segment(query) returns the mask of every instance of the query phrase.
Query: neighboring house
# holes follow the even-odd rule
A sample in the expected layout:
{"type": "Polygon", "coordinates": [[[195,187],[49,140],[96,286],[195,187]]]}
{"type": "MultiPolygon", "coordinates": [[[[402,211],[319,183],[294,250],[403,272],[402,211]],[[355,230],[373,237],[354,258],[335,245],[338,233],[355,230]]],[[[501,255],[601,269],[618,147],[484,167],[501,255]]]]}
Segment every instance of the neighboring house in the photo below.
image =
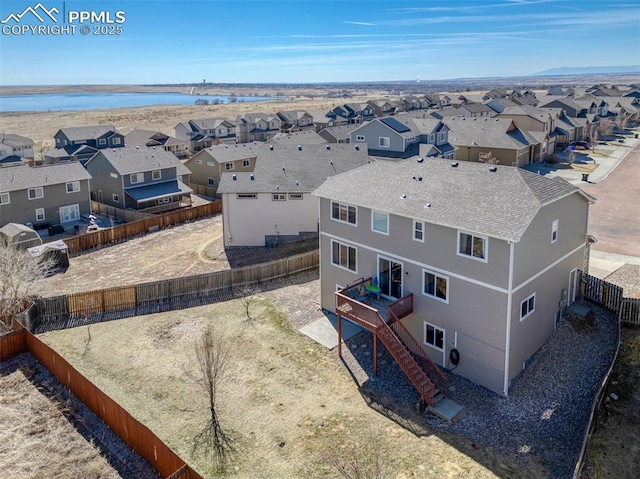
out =
{"type": "Polygon", "coordinates": [[[89,182],[91,176],[80,163],[72,162],[63,164],[32,167],[21,165],[4,168],[0,174],[0,227],[10,222],[24,224],[30,223],[37,226],[44,225],[62,224],[77,220],[83,215],[91,214],[90,191],[89,182]]]}
{"type": "Polygon", "coordinates": [[[267,141],[278,133],[281,127],[281,119],[276,115],[269,115],[261,113],[249,113],[237,118],[236,123],[237,127],[236,134],[238,143],[247,143],[261,141],[267,141]]]}
{"type": "Polygon", "coordinates": [[[375,278],[382,299],[405,307],[400,322],[434,362],[506,397],[511,386],[552,333],[563,312],[579,295],[578,271],[588,262],[587,235],[588,211],[592,198],[562,179],[540,176],[519,168],[432,159],[423,161],[388,162],[379,161],[328,179],[313,193],[320,199],[320,253],[321,307],[366,325],[369,319],[359,316],[359,311],[370,315],[371,307],[363,308],[357,300],[340,301],[335,292],[360,279],[375,278]],[[454,349],[460,361],[456,368],[450,359],[454,349]],[[337,299],[344,308],[336,312],[337,299]]]}
{"type": "Polygon", "coordinates": [[[489,107],[497,113],[502,113],[505,108],[520,106],[510,99],[506,98],[498,98],[496,99],[490,99],[485,102],[485,105],[489,107]]]}
{"type": "Polygon", "coordinates": [[[325,128],[319,132],[320,136],[325,139],[326,142],[331,143],[350,143],[350,133],[358,126],[354,124],[345,125],[329,127],[325,128]]]}
{"type": "MultiPolygon", "coordinates": [[[[546,160],[549,154],[554,153],[556,144],[556,137],[560,132],[556,131],[558,111],[546,109],[542,110],[532,106],[524,105],[506,108],[497,116],[500,118],[507,118],[512,120],[517,124],[520,129],[530,132],[540,132],[548,135],[548,142],[542,144],[541,153],[541,159],[546,160]]],[[[540,134],[536,138],[541,139],[540,134]]]]}
{"type": "Polygon", "coordinates": [[[546,99],[539,104],[539,108],[561,108],[567,116],[573,118],[586,118],[588,113],[588,108],[576,102],[574,98],[567,97],[561,98],[546,99]]]}
{"type": "Polygon", "coordinates": [[[34,143],[32,139],[15,134],[0,132],[0,166],[6,166],[29,161],[34,159],[34,150],[33,152],[34,143]]]}
{"type": "Polygon", "coordinates": [[[539,142],[530,134],[517,126],[513,120],[506,118],[477,119],[462,117],[444,118],[443,121],[449,129],[449,142],[457,149],[456,160],[479,162],[480,154],[491,152],[501,165],[510,166],[521,166],[539,160],[539,142]]]}
{"type": "Polygon", "coordinates": [[[55,143],[55,148],[44,153],[44,161],[46,164],[55,163],[63,161],[79,161],[84,165],[98,150],[109,148],[120,148],[125,146],[124,135],[118,132],[113,125],[94,125],[96,126],[78,127],[69,127],[61,129],[54,135],[55,143]]]}
{"type": "Polygon", "coordinates": [[[374,117],[384,117],[394,115],[398,109],[398,102],[384,99],[380,99],[378,100],[372,100],[368,101],[368,105],[373,111],[374,117]]]}
{"type": "Polygon", "coordinates": [[[97,201],[121,209],[129,209],[152,213],[170,210],[190,205],[191,188],[184,182],[188,180],[190,172],[174,155],[160,148],[128,147],[126,148],[101,150],[86,163],[87,171],[92,175],[91,190],[92,198],[97,201]]]}
{"type": "Polygon", "coordinates": [[[334,126],[334,120],[330,114],[326,110],[314,109],[307,109],[306,112],[312,117],[315,131],[318,133],[323,129],[329,127],[334,126]]]}
{"type": "Polygon", "coordinates": [[[335,107],[328,113],[329,117],[333,119],[335,125],[350,124],[359,124],[366,120],[374,119],[374,109],[367,103],[348,103],[335,107]]]}
{"type": "Polygon", "coordinates": [[[451,159],[455,158],[455,149],[449,144],[448,135],[448,128],[439,120],[432,117],[421,119],[412,117],[408,115],[400,115],[391,117],[376,119],[364,123],[350,133],[350,143],[355,144],[366,144],[369,154],[373,156],[392,158],[406,158],[417,155],[419,144],[430,144],[436,146],[439,151],[436,155],[451,159]]]}
{"type": "Polygon", "coordinates": [[[208,119],[197,119],[179,123],[175,128],[175,134],[178,139],[189,141],[190,152],[194,153],[208,147],[219,144],[236,144],[236,123],[225,118],[210,118],[208,119]]]}
{"type": "Polygon", "coordinates": [[[186,158],[189,154],[189,142],[184,139],[179,139],[157,131],[142,130],[134,129],[125,136],[125,147],[160,147],[173,154],[178,158],[186,158]]]}
{"type": "Polygon", "coordinates": [[[242,143],[234,145],[216,145],[200,151],[184,163],[191,173],[191,184],[205,186],[208,196],[215,196],[223,172],[250,172],[254,170],[258,149],[264,143],[242,143]]]}
{"type": "Polygon", "coordinates": [[[217,192],[222,196],[224,245],[228,248],[247,246],[277,246],[278,244],[318,236],[318,199],[310,194],[327,178],[366,164],[371,161],[365,150],[349,145],[320,145],[267,145],[260,147],[253,172],[228,172],[223,174],[217,192]]]}
{"type": "Polygon", "coordinates": [[[486,105],[481,103],[465,103],[456,108],[443,109],[441,114],[444,116],[463,116],[473,118],[487,118],[495,116],[496,113],[493,109],[486,105]]]}
{"type": "Polygon", "coordinates": [[[266,142],[264,143],[274,145],[278,144],[283,145],[326,144],[327,140],[314,131],[316,130],[306,129],[308,130],[297,130],[290,133],[279,133],[266,142]]]}
{"type": "Polygon", "coordinates": [[[277,115],[281,121],[281,133],[289,133],[302,130],[315,129],[315,126],[313,122],[313,116],[305,110],[296,110],[292,111],[281,111],[277,112],[277,115]]]}

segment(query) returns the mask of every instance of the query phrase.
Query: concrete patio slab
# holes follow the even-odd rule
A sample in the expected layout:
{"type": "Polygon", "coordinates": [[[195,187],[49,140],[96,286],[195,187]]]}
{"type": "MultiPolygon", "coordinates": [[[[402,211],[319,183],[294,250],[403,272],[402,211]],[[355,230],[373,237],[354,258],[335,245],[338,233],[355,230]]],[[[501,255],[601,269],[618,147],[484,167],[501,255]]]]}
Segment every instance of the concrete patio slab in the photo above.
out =
{"type": "MultiPolygon", "coordinates": [[[[321,318],[299,329],[299,332],[307,336],[317,342],[330,349],[337,347],[338,343],[338,335],[337,316],[333,314],[329,313],[321,318]]],[[[342,340],[346,340],[363,331],[363,328],[343,318],[342,323],[342,340]]]]}

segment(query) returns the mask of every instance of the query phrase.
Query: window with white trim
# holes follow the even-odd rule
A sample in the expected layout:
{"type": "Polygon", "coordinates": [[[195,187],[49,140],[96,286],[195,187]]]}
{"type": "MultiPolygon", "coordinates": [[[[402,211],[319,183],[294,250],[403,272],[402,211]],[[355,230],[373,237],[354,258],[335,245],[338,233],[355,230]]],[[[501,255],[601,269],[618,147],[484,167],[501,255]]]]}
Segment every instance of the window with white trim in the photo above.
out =
{"type": "Polygon", "coordinates": [[[413,238],[415,241],[424,242],[424,223],[419,221],[414,220],[413,223],[413,238]]]}
{"type": "Polygon", "coordinates": [[[215,186],[215,179],[210,177],[209,177],[207,181],[208,181],[208,186],[215,186]]]}
{"type": "Polygon", "coordinates": [[[520,314],[520,320],[523,320],[532,314],[535,310],[535,293],[527,298],[521,303],[520,314]]]}
{"type": "Polygon", "coordinates": [[[487,261],[487,248],[488,238],[486,237],[464,232],[459,232],[458,237],[458,255],[467,256],[485,262],[487,261]]]}
{"type": "Polygon", "coordinates": [[[423,270],[423,295],[448,303],[448,290],[449,278],[441,274],[426,270],[423,270]]]}
{"type": "Polygon", "coordinates": [[[257,194],[255,193],[246,193],[242,194],[237,194],[237,199],[257,199],[257,194]]]}
{"type": "Polygon", "coordinates": [[[558,234],[559,220],[557,219],[552,222],[551,241],[551,243],[555,243],[558,239],[558,234]]]}
{"type": "Polygon", "coordinates": [[[235,166],[233,162],[228,162],[230,163],[225,163],[225,169],[226,171],[230,171],[235,169],[235,166]]]}
{"type": "Polygon", "coordinates": [[[436,140],[436,135],[434,134],[430,134],[429,137],[429,143],[434,144],[435,144],[436,140]]]}
{"type": "Polygon", "coordinates": [[[38,188],[34,188],[28,189],[28,199],[30,200],[42,198],[44,197],[43,191],[43,187],[36,187],[38,188]]]}
{"type": "Polygon", "coordinates": [[[336,202],[332,202],[331,207],[332,205],[331,218],[334,220],[344,222],[355,225],[357,225],[357,211],[356,207],[336,202]]]}
{"type": "Polygon", "coordinates": [[[152,173],[152,180],[155,181],[162,179],[161,178],[161,170],[153,170],[152,173]]]}
{"type": "Polygon", "coordinates": [[[289,195],[289,199],[292,200],[302,200],[303,198],[303,193],[290,193],[289,195]]]}
{"type": "Polygon", "coordinates": [[[440,132],[438,136],[439,136],[439,142],[442,143],[446,142],[447,138],[447,132],[440,132]]]}
{"type": "Polygon", "coordinates": [[[70,182],[66,183],[66,192],[69,193],[79,192],[80,190],[80,185],[79,181],[72,181],[74,182],[70,182]]]}
{"type": "Polygon", "coordinates": [[[372,210],[372,223],[371,227],[373,231],[385,234],[388,234],[389,216],[387,213],[372,210]]]}
{"type": "Polygon", "coordinates": [[[115,173],[111,172],[110,175],[111,178],[117,179],[118,177],[117,173],[115,173]]]}
{"type": "Polygon", "coordinates": [[[243,168],[247,168],[250,167],[251,163],[250,160],[246,159],[244,160],[243,160],[242,164],[243,168]]]}
{"type": "Polygon", "coordinates": [[[116,194],[112,194],[112,198],[113,202],[118,203],[119,203],[119,196],[116,194]]]}
{"type": "Polygon", "coordinates": [[[98,141],[98,144],[101,145],[106,145],[107,141],[106,139],[102,138],[101,137],[98,141]]]}
{"type": "Polygon", "coordinates": [[[286,201],[286,194],[284,193],[273,193],[272,196],[272,201],[286,201]]]}
{"type": "Polygon", "coordinates": [[[44,221],[45,219],[45,212],[44,208],[37,208],[35,211],[36,222],[37,221],[44,221]]]}
{"type": "Polygon", "coordinates": [[[120,145],[121,143],[121,138],[117,137],[115,138],[113,138],[113,144],[116,145],[120,145]]]}
{"type": "Polygon", "coordinates": [[[386,148],[390,147],[390,138],[388,137],[379,137],[379,145],[377,146],[386,148]]]}
{"type": "Polygon", "coordinates": [[[356,141],[359,142],[365,142],[366,140],[365,136],[363,135],[357,135],[356,137],[356,141]]]}
{"type": "Polygon", "coordinates": [[[0,193],[0,204],[10,204],[10,193],[8,192],[2,192],[4,193],[0,193]]]}
{"type": "Polygon", "coordinates": [[[425,321],[424,324],[424,344],[431,346],[443,352],[444,348],[445,334],[445,330],[438,327],[425,321]]]}
{"type": "Polygon", "coordinates": [[[144,182],[144,175],[145,174],[141,173],[130,174],[130,182],[131,184],[135,184],[144,182]]]}
{"type": "Polygon", "coordinates": [[[357,271],[357,260],[356,262],[357,251],[355,247],[347,244],[332,240],[332,264],[339,267],[355,272],[357,271]]]}

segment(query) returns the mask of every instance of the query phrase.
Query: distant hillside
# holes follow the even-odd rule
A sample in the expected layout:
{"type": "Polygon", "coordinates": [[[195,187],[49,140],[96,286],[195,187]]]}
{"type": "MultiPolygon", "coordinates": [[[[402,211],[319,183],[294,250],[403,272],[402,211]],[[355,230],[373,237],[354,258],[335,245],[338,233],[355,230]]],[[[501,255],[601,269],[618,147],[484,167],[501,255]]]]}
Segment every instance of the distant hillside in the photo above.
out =
{"type": "Polygon", "coordinates": [[[636,73],[640,72],[640,65],[631,65],[627,66],[602,66],[580,67],[564,67],[549,69],[532,75],[573,75],[596,74],[609,74],[632,73],[636,73]]]}

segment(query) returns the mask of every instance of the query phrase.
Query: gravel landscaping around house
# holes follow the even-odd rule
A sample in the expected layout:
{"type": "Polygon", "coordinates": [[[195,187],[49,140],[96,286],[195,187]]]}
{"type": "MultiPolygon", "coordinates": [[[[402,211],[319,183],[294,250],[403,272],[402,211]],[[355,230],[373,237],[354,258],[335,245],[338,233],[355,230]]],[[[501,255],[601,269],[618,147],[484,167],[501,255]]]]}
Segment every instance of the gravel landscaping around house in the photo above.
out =
{"type": "Polygon", "coordinates": [[[576,464],[588,426],[592,404],[614,355],[618,333],[616,318],[601,309],[592,307],[596,314],[595,327],[591,329],[565,320],[561,321],[556,330],[537,354],[533,363],[520,377],[512,388],[507,399],[448,371],[448,397],[465,407],[450,424],[428,414],[426,420],[416,417],[414,405],[419,401],[419,395],[383,346],[379,345],[378,377],[372,375],[372,333],[364,332],[348,340],[343,348],[343,362],[362,389],[364,396],[397,411],[417,428],[426,427],[440,433],[458,434],[481,446],[490,448],[522,465],[518,477],[531,477],[533,463],[542,465],[551,478],[571,478],[576,464]]]}

